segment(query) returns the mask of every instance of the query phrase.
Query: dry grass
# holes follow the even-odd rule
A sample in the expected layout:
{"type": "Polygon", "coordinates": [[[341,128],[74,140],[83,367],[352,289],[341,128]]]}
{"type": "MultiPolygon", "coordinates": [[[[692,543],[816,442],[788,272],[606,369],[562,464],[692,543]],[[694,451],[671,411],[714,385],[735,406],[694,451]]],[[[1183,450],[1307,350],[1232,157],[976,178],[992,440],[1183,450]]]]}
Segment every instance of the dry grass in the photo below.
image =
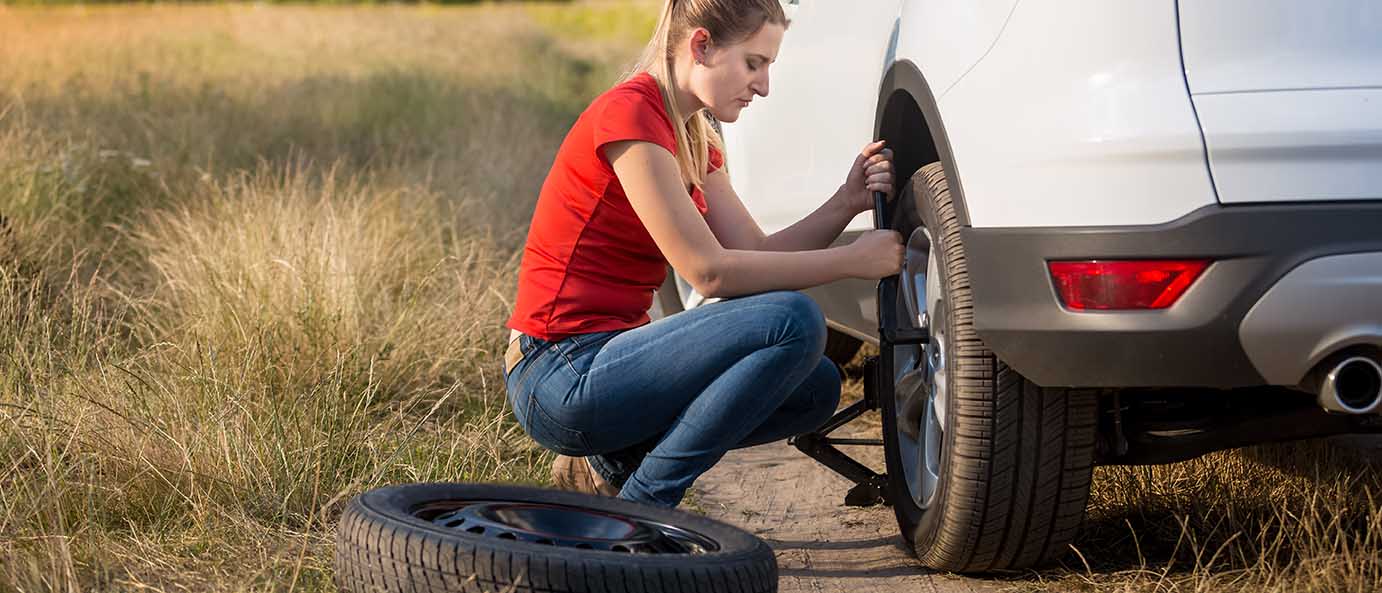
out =
{"type": "MultiPolygon", "coordinates": [[[[636,53],[654,18],[649,4],[581,3],[574,5],[465,7],[122,6],[0,9],[0,384],[0,590],[330,590],[330,532],[342,500],[376,484],[418,480],[542,481],[548,458],[506,417],[497,357],[522,237],[543,174],[569,123],[636,53]]],[[[1008,585],[1024,589],[1112,591],[1369,591],[1382,588],[1375,493],[1382,493],[1375,468],[1326,446],[1287,446],[1213,456],[1169,467],[1100,469],[1087,528],[1063,569],[1017,576],[1008,585]]]]}
{"type": "Polygon", "coordinates": [[[548,459],[506,416],[499,360],[521,238],[544,171],[571,120],[637,50],[651,17],[648,5],[607,4],[548,7],[390,7],[140,6],[0,9],[0,295],[0,590],[330,590],[330,530],[343,500],[383,483],[430,480],[542,481],[548,459]],[[590,14],[623,15],[579,44],[557,24],[590,21],[590,14]]]}
{"type": "Polygon", "coordinates": [[[1376,440],[1335,440],[1273,445],[1217,453],[1184,463],[1151,467],[1110,467],[1097,469],[1089,519],[1063,571],[1049,571],[1036,581],[1055,589],[1080,591],[1193,592],[1243,591],[1283,593],[1300,591],[1367,592],[1382,590],[1382,512],[1375,497],[1382,492],[1382,477],[1376,464],[1378,452],[1376,440]]]}

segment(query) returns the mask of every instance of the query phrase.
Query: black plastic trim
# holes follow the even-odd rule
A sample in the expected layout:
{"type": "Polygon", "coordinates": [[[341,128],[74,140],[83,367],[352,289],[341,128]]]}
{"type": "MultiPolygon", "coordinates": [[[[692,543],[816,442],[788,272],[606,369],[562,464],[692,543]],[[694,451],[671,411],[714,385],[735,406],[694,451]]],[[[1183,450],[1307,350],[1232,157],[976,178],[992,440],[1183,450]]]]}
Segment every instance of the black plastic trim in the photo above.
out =
{"type": "Polygon", "coordinates": [[[942,121],[934,94],[917,66],[909,60],[899,60],[890,67],[881,84],[876,110],[874,138],[886,140],[893,151],[899,185],[907,180],[915,171],[938,159],[946,172],[959,226],[970,226],[963,189],[949,141],[942,121]],[[909,98],[913,107],[923,115],[924,122],[910,121],[906,116],[896,113],[909,98]],[[924,129],[918,129],[916,124],[924,124],[924,129]]]}
{"type": "Polygon", "coordinates": [[[1259,387],[1224,391],[1194,389],[1180,390],[1123,390],[1106,402],[1119,408],[1104,410],[1099,433],[1102,439],[1097,463],[1104,465],[1134,465],[1176,463],[1216,451],[1264,443],[1281,442],[1346,434],[1373,434],[1382,432],[1382,416],[1329,413],[1320,408],[1311,395],[1277,387],[1259,387]]]}
{"type": "Polygon", "coordinates": [[[1382,201],[1207,206],[1169,223],[1144,226],[1042,228],[964,228],[962,232],[974,298],[975,326],[986,345],[1012,367],[1039,385],[1081,387],[1247,387],[1266,383],[1243,351],[1238,332],[1242,319],[1265,292],[1285,274],[1307,260],[1329,255],[1382,251],[1382,201]],[[1069,259],[1158,259],[1162,258],[1208,258],[1215,260],[1173,307],[1158,311],[1114,312],[1072,312],[1062,308],[1048,274],[1047,261],[1069,259]]]}

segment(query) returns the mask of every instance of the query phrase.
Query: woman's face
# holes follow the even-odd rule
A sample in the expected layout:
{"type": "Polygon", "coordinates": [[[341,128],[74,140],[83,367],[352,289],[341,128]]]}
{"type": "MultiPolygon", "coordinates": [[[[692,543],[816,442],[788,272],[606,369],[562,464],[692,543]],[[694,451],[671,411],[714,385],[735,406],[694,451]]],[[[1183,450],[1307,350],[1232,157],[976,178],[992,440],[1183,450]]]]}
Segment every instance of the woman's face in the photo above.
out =
{"type": "Polygon", "coordinates": [[[769,92],[769,67],[776,59],[785,31],[783,26],[769,22],[764,24],[756,33],[736,44],[720,46],[708,41],[708,35],[704,29],[699,29],[691,35],[691,49],[693,54],[700,53],[702,63],[692,68],[691,90],[717,120],[723,122],[737,122],[742,110],[757,96],[767,96],[769,92]]]}

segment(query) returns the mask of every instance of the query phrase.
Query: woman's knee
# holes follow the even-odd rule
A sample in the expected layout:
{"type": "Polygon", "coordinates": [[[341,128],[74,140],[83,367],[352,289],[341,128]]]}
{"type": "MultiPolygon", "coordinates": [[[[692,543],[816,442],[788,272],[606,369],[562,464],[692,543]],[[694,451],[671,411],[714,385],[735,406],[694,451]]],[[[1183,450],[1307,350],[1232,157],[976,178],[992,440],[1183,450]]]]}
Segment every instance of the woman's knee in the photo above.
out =
{"type": "Polygon", "coordinates": [[[797,338],[803,341],[809,351],[819,354],[824,352],[827,333],[827,328],[822,310],[814,300],[802,293],[794,291],[774,291],[760,295],[763,300],[780,308],[784,330],[783,339],[797,338]]]}
{"type": "Polygon", "coordinates": [[[801,416],[815,419],[822,423],[832,415],[839,405],[842,391],[842,377],[835,363],[822,355],[810,373],[796,389],[790,398],[784,405],[788,406],[801,416]]]}

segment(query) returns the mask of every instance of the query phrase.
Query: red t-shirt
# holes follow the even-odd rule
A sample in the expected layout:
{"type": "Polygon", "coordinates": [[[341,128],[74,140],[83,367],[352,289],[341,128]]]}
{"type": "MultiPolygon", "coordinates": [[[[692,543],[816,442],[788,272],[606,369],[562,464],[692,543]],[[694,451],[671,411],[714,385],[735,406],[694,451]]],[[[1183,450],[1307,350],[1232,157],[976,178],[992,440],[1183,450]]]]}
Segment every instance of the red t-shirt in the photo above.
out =
{"type": "MultiPolygon", "coordinates": [[[[645,72],[603,93],[582,113],[562,143],[540,192],[521,261],[515,310],[505,326],[545,340],[555,340],[569,335],[631,328],[647,323],[653,292],[665,279],[667,262],[631,206],[602,148],[607,143],[628,140],[646,140],[677,154],[675,134],[655,80],[645,72]]],[[[703,216],[708,209],[699,187],[690,189],[689,197],[703,216]]],[[[722,155],[711,147],[708,172],[723,166],[722,155]]]]}

